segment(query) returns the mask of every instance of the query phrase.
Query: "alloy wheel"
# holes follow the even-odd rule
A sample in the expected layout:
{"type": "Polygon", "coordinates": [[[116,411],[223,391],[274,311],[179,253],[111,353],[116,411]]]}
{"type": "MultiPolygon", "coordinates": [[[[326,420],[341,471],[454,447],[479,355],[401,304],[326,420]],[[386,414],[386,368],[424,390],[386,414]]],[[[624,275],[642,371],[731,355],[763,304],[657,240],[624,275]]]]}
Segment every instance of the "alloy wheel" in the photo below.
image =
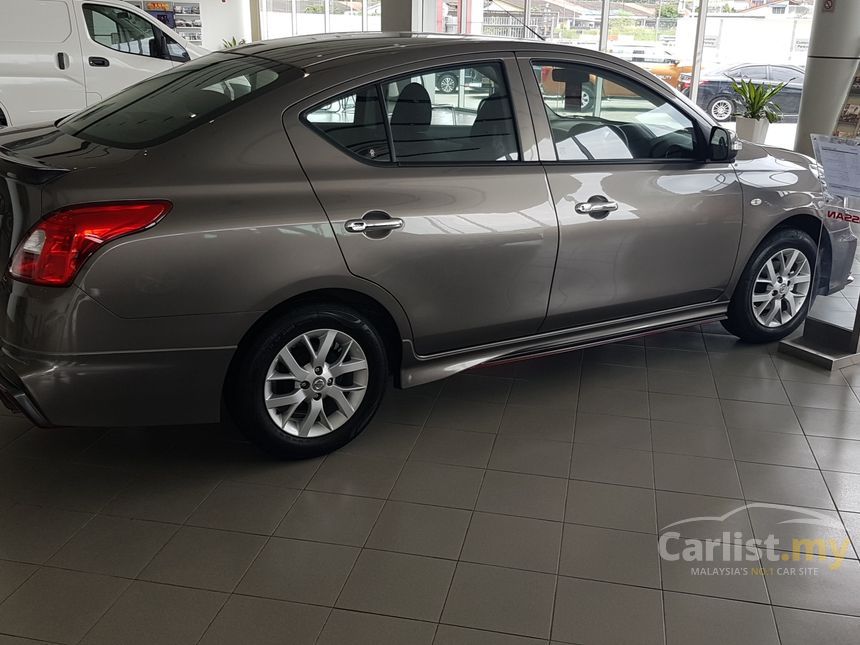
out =
{"type": "Polygon", "coordinates": [[[732,115],[735,107],[729,99],[717,99],[711,104],[710,111],[713,118],[719,121],[727,121],[732,115]]]}
{"type": "Polygon", "coordinates": [[[447,93],[453,93],[456,88],[456,82],[454,78],[450,76],[443,76],[440,81],[440,88],[442,92],[447,93]]]}
{"type": "Polygon", "coordinates": [[[756,279],[752,295],[752,309],[756,320],[765,327],[779,327],[786,324],[795,318],[801,310],[810,292],[812,273],[811,265],[806,256],[799,249],[787,248],[777,252],[766,261],[756,279]]]}
{"type": "Polygon", "coordinates": [[[273,422],[286,433],[303,438],[319,437],[335,431],[353,416],[364,398],[368,386],[369,371],[367,359],[359,343],[345,332],[329,329],[320,329],[301,334],[286,344],[278,353],[269,366],[264,387],[264,404],[273,422]]]}

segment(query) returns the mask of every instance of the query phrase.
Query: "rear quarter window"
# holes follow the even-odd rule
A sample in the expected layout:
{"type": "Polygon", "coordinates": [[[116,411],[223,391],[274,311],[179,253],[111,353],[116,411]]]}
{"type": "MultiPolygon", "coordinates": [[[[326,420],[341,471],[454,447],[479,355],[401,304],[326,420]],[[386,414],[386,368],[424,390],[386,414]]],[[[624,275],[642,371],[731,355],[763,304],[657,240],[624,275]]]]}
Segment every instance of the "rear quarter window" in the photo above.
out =
{"type": "Polygon", "coordinates": [[[141,148],[162,143],[194,128],[274,88],[302,76],[296,68],[269,60],[230,52],[223,52],[210,55],[164,72],[132,86],[101,102],[60,122],[57,127],[68,134],[98,143],[121,148],[141,148]]]}

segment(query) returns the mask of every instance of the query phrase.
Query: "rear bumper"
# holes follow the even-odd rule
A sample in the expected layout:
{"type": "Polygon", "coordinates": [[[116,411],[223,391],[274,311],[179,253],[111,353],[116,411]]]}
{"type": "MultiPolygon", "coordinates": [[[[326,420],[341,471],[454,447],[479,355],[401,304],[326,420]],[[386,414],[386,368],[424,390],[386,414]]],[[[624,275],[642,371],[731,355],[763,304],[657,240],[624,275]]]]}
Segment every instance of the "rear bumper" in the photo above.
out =
{"type": "Polygon", "coordinates": [[[24,412],[38,426],[132,426],[213,423],[220,419],[222,386],[234,349],[230,348],[78,355],[34,355],[4,345],[0,359],[0,397],[10,409],[24,412]]]}

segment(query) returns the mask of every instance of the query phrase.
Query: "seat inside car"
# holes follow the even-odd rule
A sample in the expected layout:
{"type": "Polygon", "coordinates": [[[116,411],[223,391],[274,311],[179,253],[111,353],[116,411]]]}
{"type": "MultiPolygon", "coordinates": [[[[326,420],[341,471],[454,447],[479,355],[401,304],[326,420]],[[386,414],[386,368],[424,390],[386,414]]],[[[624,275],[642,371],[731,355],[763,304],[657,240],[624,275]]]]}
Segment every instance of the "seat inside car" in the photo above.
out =
{"type": "Polygon", "coordinates": [[[477,158],[484,160],[510,160],[516,158],[517,148],[517,139],[513,130],[514,124],[511,113],[509,98],[497,91],[480,102],[470,134],[473,143],[478,142],[477,158]]]}

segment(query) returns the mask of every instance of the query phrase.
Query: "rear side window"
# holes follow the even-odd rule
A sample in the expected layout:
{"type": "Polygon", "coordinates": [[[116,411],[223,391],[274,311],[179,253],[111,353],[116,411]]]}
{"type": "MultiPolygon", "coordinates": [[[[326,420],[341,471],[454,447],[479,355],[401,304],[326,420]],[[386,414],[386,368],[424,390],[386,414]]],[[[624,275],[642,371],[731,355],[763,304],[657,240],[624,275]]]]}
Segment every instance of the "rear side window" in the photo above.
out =
{"type": "Polygon", "coordinates": [[[234,53],[220,52],[185,64],[152,77],[60,122],[58,127],[66,133],[98,143],[124,148],[140,148],[161,143],[212,119],[270,89],[301,76],[297,68],[263,59],[234,53]]]}
{"type": "Polygon", "coordinates": [[[520,155],[511,102],[501,65],[494,63],[418,71],[335,98],[304,113],[305,121],[336,145],[352,154],[371,161],[393,161],[401,164],[420,163],[454,164],[468,162],[501,162],[518,160],[520,155]]]}

